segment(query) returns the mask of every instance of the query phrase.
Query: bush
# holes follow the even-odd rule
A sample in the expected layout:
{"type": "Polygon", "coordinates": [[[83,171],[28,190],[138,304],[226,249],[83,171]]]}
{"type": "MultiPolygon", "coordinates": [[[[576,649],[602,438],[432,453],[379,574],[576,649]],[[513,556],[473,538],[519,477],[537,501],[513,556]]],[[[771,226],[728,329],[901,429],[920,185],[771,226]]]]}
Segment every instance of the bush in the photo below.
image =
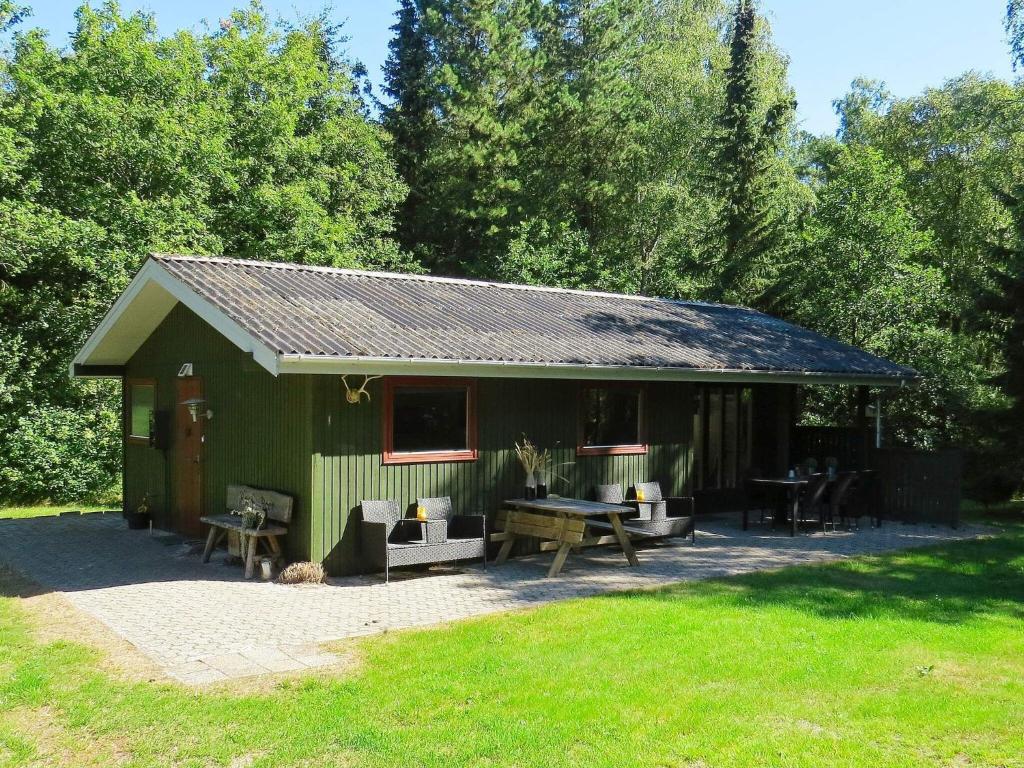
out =
{"type": "Polygon", "coordinates": [[[1021,476],[1019,470],[1006,461],[1006,452],[991,450],[972,450],[966,457],[964,484],[964,496],[987,507],[997,504],[1004,504],[1012,500],[1021,487],[1021,476]]]}
{"type": "Polygon", "coordinates": [[[0,457],[0,497],[5,501],[32,503],[44,501],[63,503],[80,501],[87,502],[103,497],[117,481],[121,458],[118,415],[114,411],[104,408],[82,411],[59,407],[34,407],[17,420],[12,430],[5,436],[0,457]]]}

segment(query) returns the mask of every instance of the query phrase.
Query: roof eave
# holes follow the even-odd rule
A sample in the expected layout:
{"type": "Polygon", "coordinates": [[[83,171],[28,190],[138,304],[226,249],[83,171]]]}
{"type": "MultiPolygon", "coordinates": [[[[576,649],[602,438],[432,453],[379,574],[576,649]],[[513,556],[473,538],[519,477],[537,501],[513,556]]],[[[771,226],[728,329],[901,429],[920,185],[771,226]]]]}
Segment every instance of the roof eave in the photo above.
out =
{"type": "Polygon", "coordinates": [[[278,354],[248,332],[239,324],[205,298],[194,291],[168,272],[158,261],[151,258],[146,261],[121,295],[103,318],[69,365],[69,372],[72,377],[92,377],[100,375],[111,376],[110,370],[116,366],[124,366],[131,354],[123,355],[124,359],[97,363],[91,358],[104,339],[148,285],[157,284],[174,299],[187,307],[244,352],[251,354],[255,361],[273,375],[278,375],[278,354]]]}
{"type": "Polygon", "coordinates": [[[351,357],[299,354],[279,354],[278,369],[281,374],[361,374],[372,375],[469,376],[483,378],[527,378],[656,381],[673,381],[823,385],[857,385],[877,387],[902,387],[916,383],[919,378],[913,375],[899,376],[884,374],[843,373],[808,371],[778,371],[735,369],[693,369],[680,367],[510,362],[506,361],[444,360],[429,358],[411,358],[351,357]]]}

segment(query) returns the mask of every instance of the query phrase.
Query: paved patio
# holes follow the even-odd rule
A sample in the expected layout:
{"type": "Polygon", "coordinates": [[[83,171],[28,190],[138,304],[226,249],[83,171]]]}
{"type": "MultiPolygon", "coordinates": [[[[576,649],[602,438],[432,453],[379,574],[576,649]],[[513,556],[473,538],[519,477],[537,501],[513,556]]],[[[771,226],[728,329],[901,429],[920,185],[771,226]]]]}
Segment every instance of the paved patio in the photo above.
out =
{"type": "Polygon", "coordinates": [[[318,643],[544,604],[552,601],[622,589],[641,588],[921,546],[979,535],[984,529],[889,525],[879,529],[791,537],[756,527],[745,533],[731,519],[709,520],[699,525],[696,545],[680,540],[639,549],[640,568],[628,568],[619,550],[608,548],[589,549],[570,557],[560,578],[544,578],[552,553],[522,558],[483,571],[479,564],[393,577],[389,587],[377,576],[331,579],[329,584],[293,586],[242,580],[240,567],[224,565],[219,556],[205,566],[189,544],[174,535],[128,530],[118,514],[98,514],[0,521],[0,559],[45,588],[63,593],[77,608],[98,619],[158,663],[170,677],[185,683],[203,684],[242,676],[316,668],[338,662],[336,655],[318,649],[318,643]]]}

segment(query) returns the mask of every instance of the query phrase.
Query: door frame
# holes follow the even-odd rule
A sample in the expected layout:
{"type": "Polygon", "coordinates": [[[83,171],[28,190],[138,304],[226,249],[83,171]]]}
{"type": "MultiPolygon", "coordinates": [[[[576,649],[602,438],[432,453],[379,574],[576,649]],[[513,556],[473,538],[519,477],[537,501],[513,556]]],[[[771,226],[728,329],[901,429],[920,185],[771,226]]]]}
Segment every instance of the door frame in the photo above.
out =
{"type": "Polygon", "coordinates": [[[174,392],[174,444],[172,453],[174,500],[173,518],[175,531],[199,537],[201,530],[199,519],[203,513],[204,491],[205,433],[202,414],[193,422],[186,406],[182,405],[183,401],[192,397],[204,397],[204,382],[200,376],[175,377],[174,392]],[[186,471],[192,476],[186,480],[186,471]]]}

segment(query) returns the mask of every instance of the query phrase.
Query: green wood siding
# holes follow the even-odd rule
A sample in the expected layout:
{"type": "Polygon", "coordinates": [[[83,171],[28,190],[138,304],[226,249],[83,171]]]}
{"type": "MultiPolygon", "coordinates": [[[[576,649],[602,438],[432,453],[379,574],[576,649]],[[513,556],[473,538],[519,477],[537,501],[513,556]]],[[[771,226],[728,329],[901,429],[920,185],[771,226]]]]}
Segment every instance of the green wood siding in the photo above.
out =
{"type": "MultiPolygon", "coordinates": [[[[370,383],[371,402],[348,404],[339,376],[286,375],[275,378],[183,306],[178,305],[129,362],[125,377],[156,379],[158,409],[174,412],[176,375],[182,363],[191,362],[204,384],[205,396],[215,416],[205,426],[203,494],[205,512],[223,511],[227,483],[238,482],[279,490],[295,497],[295,518],[286,543],[289,558],[323,561],[331,573],[352,573],[364,568],[359,553],[359,504],[362,499],[392,498],[411,506],[417,496],[450,495],[460,510],[493,514],[505,498],[522,494],[523,475],[512,453],[513,443],[525,434],[542,447],[552,447],[557,462],[573,462],[559,470],[569,482],[553,481],[551,492],[589,498],[597,483],[659,480],[667,493],[679,494],[691,491],[693,384],[653,383],[646,385],[645,413],[649,451],[642,455],[576,457],[578,381],[479,379],[477,393],[478,461],[384,466],[381,458],[383,438],[382,379],[370,383]]],[[[125,450],[125,500],[132,506],[148,491],[158,526],[165,525],[174,501],[173,444],[165,451],[129,443],[125,450]]]]}
{"type": "Polygon", "coordinates": [[[617,482],[629,485],[638,481],[658,479],[667,493],[684,493],[689,487],[692,388],[691,384],[648,384],[645,411],[649,449],[646,455],[576,457],[578,383],[569,381],[479,379],[477,399],[479,454],[478,461],[384,466],[381,460],[383,427],[381,380],[370,384],[371,401],[352,406],[345,401],[343,387],[338,377],[320,376],[313,383],[313,478],[311,555],[335,574],[359,569],[359,504],[362,499],[392,498],[410,506],[418,496],[450,495],[460,511],[494,513],[504,498],[521,495],[524,476],[511,450],[524,433],[540,446],[553,448],[556,462],[574,462],[559,470],[570,482],[554,481],[550,491],[564,495],[590,497],[595,484],[617,482]]]}
{"type": "MultiPolygon", "coordinates": [[[[129,361],[126,378],[151,378],[157,381],[157,409],[175,412],[175,379],[182,363],[193,362],[195,375],[202,378],[205,397],[214,417],[204,425],[203,508],[206,513],[224,512],[226,487],[230,483],[242,483],[281,491],[296,498],[293,523],[285,544],[290,559],[309,558],[311,458],[311,376],[274,377],[180,303],[129,361]]],[[[168,512],[174,503],[174,445],[165,451],[129,443],[125,448],[125,504],[134,506],[145,492],[151,496],[156,525],[167,526],[168,512]]]]}

